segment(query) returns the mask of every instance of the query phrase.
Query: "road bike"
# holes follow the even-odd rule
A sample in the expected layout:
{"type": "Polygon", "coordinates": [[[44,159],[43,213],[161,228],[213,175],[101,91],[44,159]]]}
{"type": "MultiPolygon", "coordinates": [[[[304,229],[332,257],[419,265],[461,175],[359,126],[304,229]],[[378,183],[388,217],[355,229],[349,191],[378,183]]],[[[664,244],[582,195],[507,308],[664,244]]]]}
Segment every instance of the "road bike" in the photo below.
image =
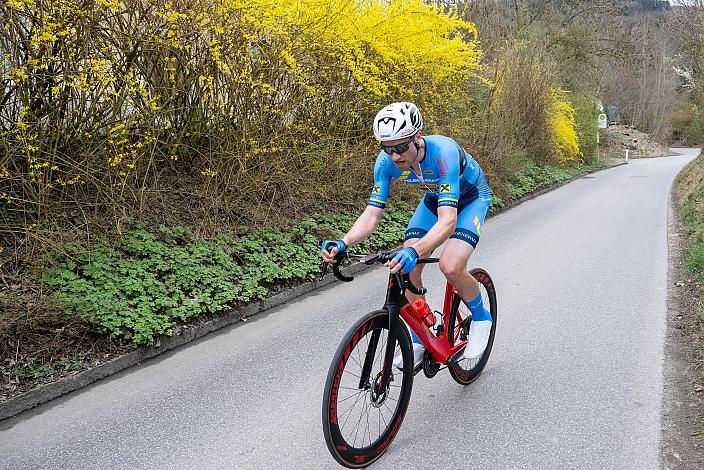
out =
{"type": "MultiPolygon", "coordinates": [[[[451,283],[447,282],[442,313],[430,310],[424,300],[410,305],[406,297],[406,290],[419,296],[425,295],[427,289],[413,285],[408,274],[390,274],[384,306],[363,316],[350,328],[337,349],[329,369],[323,395],[322,418],[325,441],[330,452],[337,462],[349,468],[367,467],[381,457],[396,436],[408,408],[414,376],[422,370],[428,378],[432,378],[445,367],[455,381],[466,386],[478,378],[487,363],[493,345],[497,318],[496,293],[492,279],[486,271],[476,268],[468,271],[479,283],[485,305],[493,320],[488,344],[482,356],[475,363],[463,358],[472,315],[451,283]],[[394,367],[393,358],[402,355],[402,365],[414,363],[409,326],[426,348],[422,362],[416,367],[394,367]]],[[[335,277],[346,282],[354,280],[340,272],[340,261],[345,258],[356,259],[368,265],[390,261],[396,253],[351,254],[343,253],[336,256],[337,261],[332,267],[335,277]]],[[[437,263],[437,258],[418,259],[418,263],[437,263]]]]}

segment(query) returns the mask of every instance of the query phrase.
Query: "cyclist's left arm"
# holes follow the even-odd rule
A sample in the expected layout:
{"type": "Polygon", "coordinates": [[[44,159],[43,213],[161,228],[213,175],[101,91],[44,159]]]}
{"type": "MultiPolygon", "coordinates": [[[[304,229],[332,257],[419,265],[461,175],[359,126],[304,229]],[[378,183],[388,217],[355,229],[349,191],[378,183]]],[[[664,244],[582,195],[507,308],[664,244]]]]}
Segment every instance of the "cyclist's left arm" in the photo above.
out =
{"type": "MultiPolygon", "coordinates": [[[[446,206],[438,207],[438,220],[428,232],[424,236],[411,246],[417,253],[416,259],[430,256],[434,250],[448,239],[454,231],[457,219],[457,211],[456,207],[446,206]]],[[[403,258],[395,258],[388,263],[392,275],[399,271],[404,263],[403,258]]],[[[414,260],[411,269],[416,265],[414,260]]],[[[399,254],[404,253],[401,250],[399,254]]]]}
{"type": "Polygon", "coordinates": [[[428,232],[412,246],[418,254],[419,258],[430,256],[434,250],[447,240],[451,236],[455,229],[457,220],[457,208],[449,206],[438,207],[438,220],[428,232]]]}
{"type": "Polygon", "coordinates": [[[420,257],[427,257],[451,236],[455,229],[457,220],[457,209],[460,192],[460,147],[456,145],[447,145],[436,158],[436,165],[440,174],[438,185],[438,220],[435,224],[413,247],[420,257]]]}
{"type": "MultiPolygon", "coordinates": [[[[460,153],[456,148],[448,146],[437,158],[436,164],[440,172],[440,177],[438,183],[438,220],[428,232],[412,246],[419,258],[430,256],[434,250],[451,237],[455,229],[457,221],[457,209],[460,191],[460,153]]],[[[396,273],[401,267],[399,260],[392,260],[389,265],[392,273],[396,273]]]]}

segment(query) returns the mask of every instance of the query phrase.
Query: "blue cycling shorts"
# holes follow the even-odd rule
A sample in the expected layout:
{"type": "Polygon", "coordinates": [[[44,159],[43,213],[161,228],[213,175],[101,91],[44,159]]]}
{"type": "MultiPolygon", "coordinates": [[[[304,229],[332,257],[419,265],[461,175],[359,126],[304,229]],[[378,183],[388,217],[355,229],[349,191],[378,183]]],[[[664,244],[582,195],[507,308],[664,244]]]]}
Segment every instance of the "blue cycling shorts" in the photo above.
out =
{"type": "MultiPolygon", "coordinates": [[[[460,200],[457,210],[457,221],[455,230],[451,237],[462,240],[476,248],[491,201],[489,188],[483,175],[481,175],[477,185],[479,191],[474,199],[466,201],[460,200]]],[[[437,205],[438,199],[436,194],[426,193],[417,207],[406,229],[405,240],[423,237],[438,220],[437,205]]]]}

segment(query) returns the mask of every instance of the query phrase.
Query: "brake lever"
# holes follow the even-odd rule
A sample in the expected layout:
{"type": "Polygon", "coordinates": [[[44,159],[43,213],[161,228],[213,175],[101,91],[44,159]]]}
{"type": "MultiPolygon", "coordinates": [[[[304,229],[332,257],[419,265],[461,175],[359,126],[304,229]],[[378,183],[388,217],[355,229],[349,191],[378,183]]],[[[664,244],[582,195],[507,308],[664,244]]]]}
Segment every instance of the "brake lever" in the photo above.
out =
{"type": "Polygon", "coordinates": [[[322,261],[321,264],[320,273],[319,282],[322,282],[323,279],[326,274],[327,274],[329,263],[322,261]]]}
{"type": "Polygon", "coordinates": [[[408,273],[403,274],[403,283],[400,285],[403,285],[404,289],[406,288],[413,294],[421,296],[427,294],[427,288],[423,287],[416,287],[412,282],[408,273]]]}
{"type": "Polygon", "coordinates": [[[332,270],[335,277],[339,280],[345,282],[351,282],[355,278],[352,276],[346,276],[341,272],[340,267],[340,262],[347,256],[344,252],[342,253],[338,253],[335,255],[336,263],[330,263],[323,261],[321,268],[321,274],[319,280],[320,283],[327,272],[329,266],[332,264],[332,270]]]}
{"type": "Polygon", "coordinates": [[[346,276],[340,272],[339,262],[332,265],[333,273],[338,280],[345,282],[350,282],[354,280],[354,276],[346,276]]]}

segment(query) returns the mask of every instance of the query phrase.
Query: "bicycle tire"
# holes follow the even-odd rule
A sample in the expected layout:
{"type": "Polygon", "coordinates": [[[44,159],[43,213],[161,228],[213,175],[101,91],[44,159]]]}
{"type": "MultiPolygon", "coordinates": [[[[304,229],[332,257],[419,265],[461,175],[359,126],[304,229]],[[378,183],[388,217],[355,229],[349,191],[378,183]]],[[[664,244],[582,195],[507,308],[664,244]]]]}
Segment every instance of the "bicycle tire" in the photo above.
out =
{"type": "MultiPolygon", "coordinates": [[[[379,310],[367,314],[352,326],[339,345],[327,374],[323,396],[322,419],[324,436],[328,449],[335,460],[342,465],[349,468],[362,468],[368,466],[381,457],[395,437],[406,413],[411,393],[414,374],[412,368],[404,367],[403,372],[396,369],[392,371],[395,382],[401,377],[401,386],[391,382],[381,406],[372,405],[373,387],[367,390],[361,388],[362,364],[367,357],[370,346],[376,346],[373,356],[370,377],[373,383],[379,377],[384,358],[385,342],[382,337],[385,330],[388,339],[389,318],[387,310],[379,310]],[[361,447],[357,442],[359,430],[346,436],[346,429],[350,416],[346,410],[341,413],[340,403],[354,399],[351,409],[362,399],[363,414],[366,406],[366,424],[362,424],[362,415],[357,422],[357,426],[367,426],[362,432],[361,447]],[[378,422],[371,423],[378,426],[379,434],[376,438],[372,438],[369,419],[372,408],[379,410],[378,422]],[[360,374],[355,376],[350,370],[346,379],[345,373],[348,365],[353,368],[358,365],[360,374]],[[373,341],[374,331],[378,331],[377,341],[373,341]],[[384,415],[388,409],[391,413],[387,420],[384,415]],[[368,436],[369,443],[365,446],[365,440],[368,436]],[[391,398],[397,392],[397,398],[391,398]],[[382,420],[385,427],[382,431],[382,420]],[[344,387],[351,383],[352,387],[344,387]]],[[[400,349],[404,364],[413,364],[413,357],[410,336],[404,324],[399,322],[395,353],[400,349]]]]}
{"type": "MultiPolygon", "coordinates": [[[[489,340],[486,348],[480,359],[476,363],[473,367],[469,368],[463,367],[470,362],[466,359],[462,359],[448,368],[450,374],[455,381],[462,385],[467,385],[473,382],[480,376],[486,365],[492,350],[497,322],[497,316],[496,293],[493,281],[486,271],[478,268],[474,268],[468,272],[480,283],[480,288],[484,288],[482,294],[485,303],[489,303],[488,310],[492,318],[492,325],[489,340]]],[[[456,291],[452,300],[451,314],[448,331],[448,340],[452,347],[459,339],[459,330],[457,324],[463,320],[460,306],[465,306],[456,291]]]]}

